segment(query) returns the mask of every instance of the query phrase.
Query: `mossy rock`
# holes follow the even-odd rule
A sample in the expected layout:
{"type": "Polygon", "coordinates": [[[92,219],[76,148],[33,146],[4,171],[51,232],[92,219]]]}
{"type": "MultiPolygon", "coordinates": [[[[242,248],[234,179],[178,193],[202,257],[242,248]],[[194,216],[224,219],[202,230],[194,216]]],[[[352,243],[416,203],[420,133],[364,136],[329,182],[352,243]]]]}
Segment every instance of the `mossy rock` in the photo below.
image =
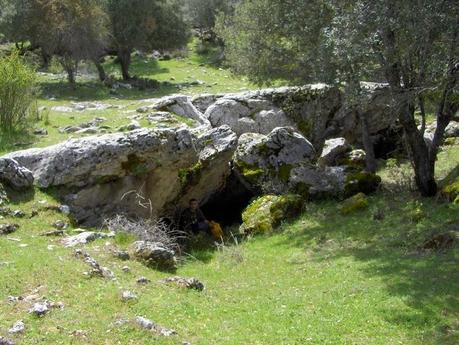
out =
{"type": "Polygon", "coordinates": [[[448,146],[452,146],[458,144],[459,142],[456,137],[449,137],[451,138],[446,138],[444,141],[443,145],[448,146]]]}
{"type": "Polygon", "coordinates": [[[240,228],[241,232],[246,234],[265,233],[273,230],[285,220],[289,220],[299,215],[302,209],[304,200],[302,196],[294,194],[288,194],[284,195],[265,195],[254,200],[244,211],[242,215],[243,223],[240,228]]]}
{"type": "Polygon", "coordinates": [[[449,183],[445,185],[442,189],[442,194],[446,196],[448,200],[454,202],[455,204],[459,203],[459,175],[456,179],[449,183]]]}
{"type": "Polygon", "coordinates": [[[381,182],[381,177],[375,174],[363,171],[359,171],[361,172],[352,173],[348,175],[346,180],[345,187],[345,196],[351,196],[361,192],[367,194],[373,193],[379,186],[381,182]]]}
{"type": "Polygon", "coordinates": [[[204,167],[203,163],[200,161],[193,166],[189,168],[179,170],[178,176],[182,187],[182,189],[184,189],[190,186],[196,185],[199,181],[202,174],[202,171],[204,167]]]}
{"type": "Polygon", "coordinates": [[[367,197],[364,193],[359,193],[345,200],[342,204],[340,210],[343,215],[347,215],[355,212],[361,210],[366,209],[369,205],[369,203],[367,197]]]}

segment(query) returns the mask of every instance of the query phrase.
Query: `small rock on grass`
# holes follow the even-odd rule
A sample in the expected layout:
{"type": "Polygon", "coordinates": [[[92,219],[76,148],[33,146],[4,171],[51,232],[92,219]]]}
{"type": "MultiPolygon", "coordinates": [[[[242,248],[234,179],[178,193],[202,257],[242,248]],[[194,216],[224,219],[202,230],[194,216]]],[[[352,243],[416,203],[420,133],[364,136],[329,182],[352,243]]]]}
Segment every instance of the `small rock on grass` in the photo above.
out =
{"type": "Polygon", "coordinates": [[[8,339],[1,336],[0,337],[0,345],[15,345],[15,343],[11,340],[8,339]]]}
{"type": "Polygon", "coordinates": [[[138,299],[137,295],[130,291],[123,291],[122,294],[122,300],[125,301],[137,300],[138,299]]]}
{"type": "Polygon", "coordinates": [[[64,222],[66,221],[60,220],[58,220],[52,224],[54,228],[59,229],[57,230],[62,230],[67,228],[68,227],[68,223],[64,222]]]}
{"type": "Polygon", "coordinates": [[[8,333],[13,334],[22,333],[25,329],[25,325],[23,321],[21,320],[20,320],[13,324],[13,325],[8,331],[8,333]]]}
{"type": "Polygon", "coordinates": [[[128,266],[124,266],[123,265],[122,270],[124,273],[129,273],[130,272],[130,268],[128,266]]]}
{"type": "Polygon", "coordinates": [[[166,328],[156,324],[152,321],[146,318],[138,316],[135,319],[136,324],[142,328],[149,330],[161,336],[168,337],[172,336],[177,335],[177,332],[174,330],[166,328]]]}
{"type": "Polygon", "coordinates": [[[19,227],[19,225],[15,224],[11,224],[7,223],[9,224],[0,224],[0,235],[5,234],[9,234],[15,232],[19,227]]]}
{"type": "Polygon", "coordinates": [[[40,236],[52,237],[53,236],[62,236],[64,235],[64,231],[62,230],[50,230],[52,231],[45,232],[40,234],[40,236]]]}
{"type": "Polygon", "coordinates": [[[204,290],[204,284],[197,279],[195,278],[184,278],[176,276],[174,277],[170,277],[160,280],[161,283],[170,284],[176,285],[176,286],[184,288],[193,289],[200,291],[204,290]]]}
{"type": "Polygon", "coordinates": [[[152,281],[145,277],[141,277],[137,279],[137,283],[140,284],[148,284],[152,281]]]}
{"type": "Polygon", "coordinates": [[[44,302],[38,302],[33,305],[29,310],[29,313],[39,317],[41,317],[47,314],[49,311],[48,303],[46,301],[44,302]]]}

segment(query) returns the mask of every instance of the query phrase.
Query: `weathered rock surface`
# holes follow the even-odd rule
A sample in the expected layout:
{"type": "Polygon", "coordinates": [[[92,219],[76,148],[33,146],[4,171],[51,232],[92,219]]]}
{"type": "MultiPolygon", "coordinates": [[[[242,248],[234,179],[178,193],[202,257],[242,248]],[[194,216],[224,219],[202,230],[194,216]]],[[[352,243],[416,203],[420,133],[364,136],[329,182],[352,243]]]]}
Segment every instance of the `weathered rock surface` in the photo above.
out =
{"type": "Polygon", "coordinates": [[[347,142],[345,138],[335,138],[326,140],[320,156],[318,160],[319,165],[324,166],[331,166],[338,165],[338,159],[343,157],[346,152],[350,150],[350,146],[347,142]]]}
{"type": "Polygon", "coordinates": [[[11,340],[4,337],[0,336],[0,345],[16,345],[14,344],[16,343],[11,340]]]}
{"type": "Polygon", "coordinates": [[[0,235],[4,235],[12,233],[16,231],[19,227],[19,225],[15,224],[0,224],[0,235]]]}
{"type": "Polygon", "coordinates": [[[88,232],[83,232],[79,234],[72,236],[66,238],[61,241],[64,246],[67,247],[73,247],[81,244],[85,244],[92,241],[102,238],[114,237],[114,233],[108,233],[96,232],[86,231],[88,232]]]}
{"type": "Polygon", "coordinates": [[[169,277],[161,280],[160,282],[165,284],[174,285],[183,288],[192,289],[196,290],[201,291],[204,289],[204,284],[197,279],[195,278],[185,278],[176,276],[174,277],[169,277]]]}
{"type": "Polygon", "coordinates": [[[228,126],[209,130],[198,136],[188,129],[144,129],[126,133],[118,133],[72,140],[43,149],[32,149],[13,153],[8,156],[14,157],[32,170],[38,186],[42,188],[57,187],[76,220],[93,225],[122,209],[126,213],[147,216],[149,211],[139,206],[138,195],[142,195],[146,200],[151,200],[154,213],[159,215],[167,205],[186,199],[191,193],[202,200],[206,199],[223,185],[225,176],[229,174],[229,162],[236,147],[237,138],[228,126]],[[189,170],[199,163],[202,167],[199,183],[184,186],[184,181],[179,178],[179,173],[189,170]]]}
{"type": "Polygon", "coordinates": [[[24,332],[25,328],[25,325],[23,321],[21,320],[20,320],[16,322],[8,329],[8,333],[13,334],[21,333],[24,332]]]}
{"type": "Polygon", "coordinates": [[[133,243],[131,248],[133,257],[143,262],[147,265],[160,269],[169,270],[173,270],[176,268],[177,262],[174,251],[170,250],[161,243],[157,242],[137,241],[133,243]]]}
{"type": "Polygon", "coordinates": [[[79,249],[75,251],[75,257],[83,259],[83,260],[86,264],[90,266],[91,270],[85,273],[91,277],[103,277],[109,279],[114,279],[114,276],[115,277],[113,272],[107,268],[102,266],[94,259],[87,253],[82,250],[79,249]]]}
{"type": "Polygon", "coordinates": [[[32,172],[26,168],[22,166],[16,161],[14,159],[6,158],[0,158],[0,183],[3,183],[15,189],[20,190],[31,187],[34,180],[32,172]]]}

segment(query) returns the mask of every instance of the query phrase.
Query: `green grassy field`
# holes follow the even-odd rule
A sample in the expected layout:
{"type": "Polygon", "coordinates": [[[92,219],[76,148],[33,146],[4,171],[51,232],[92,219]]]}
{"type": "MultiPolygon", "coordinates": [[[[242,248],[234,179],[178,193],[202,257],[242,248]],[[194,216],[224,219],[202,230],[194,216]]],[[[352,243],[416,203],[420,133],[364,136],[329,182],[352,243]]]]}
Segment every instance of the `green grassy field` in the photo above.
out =
{"type": "MultiPolygon", "coordinates": [[[[439,252],[430,252],[422,247],[423,243],[437,233],[459,229],[459,205],[448,204],[436,199],[422,199],[406,190],[396,188],[411,169],[405,164],[400,167],[382,166],[383,189],[370,197],[370,208],[348,216],[341,215],[337,201],[324,201],[307,204],[301,217],[294,222],[284,224],[276,232],[246,239],[237,244],[229,238],[226,245],[217,247],[204,238],[181,260],[176,275],[199,278],[207,287],[201,292],[180,289],[157,282],[170,274],[153,270],[135,261],[122,261],[112,256],[109,249],[128,247],[130,240],[125,238],[101,239],[83,247],[90,255],[115,273],[116,280],[85,277],[88,266],[74,255],[74,249],[64,248],[59,238],[38,236],[52,229],[52,222],[67,217],[45,206],[58,204],[51,194],[37,189],[27,194],[13,194],[9,208],[22,210],[29,215],[35,209],[39,214],[31,219],[3,218],[0,223],[11,222],[20,224],[18,232],[0,236],[0,336],[7,336],[20,344],[184,344],[280,344],[451,345],[459,343],[459,249],[455,248],[439,252]],[[8,296],[34,296],[39,300],[43,298],[64,304],[64,309],[54,309],[41,319],[27,313],[32,301],[8,302],[8,296]],[[160,337],[129,322],[118,324],[119,320],[131,320],[136,316],[144,316],[165,327],[175,329],[179,335],[169,338],[160,337]],[[23,320],[27,327],[23,335],[8,336],[7,329],[18,320],[23,320]],[[138,301],[125,302],[120,298],[123,290],[136,292],[138,301]],[[145,286],[135,283],[141,275],[153,281],[145,286]],[[122,271],[124,265],[130,266],[130,274],[122,271]]],[[[73,91],[61,80],[48,77],[43,75],[40,106],[66,105],[73,101],[98,101],[122,106],[123,109],[75,113],[49,112],[49,123],[39,122],[36,127],[46,127],[50,134],[46,137],[3,139],[0,154],[17,148],[14,141],[23,141],[23,147],[45,146],[67,139],[68,135],[60,134],[56,128],[90,120],[97,116],[105,116],[112,127],[128,123],[125,111],[136,110],[141,100],[179,91],[175,86],[152,93],[126,90],[115,96],[97,82],[81,80],[77,90],[73,91]]],[[[204,80],[207,84],[179,90],[188,93],[233,91],[252,86],[244,80],[234,78],[226,71],[209,65],[193,52],[187,59],[145,63],[137,57],[132,72],[163,80],[176,79],[173,84],[192,79],[204,80]]],[[[437,173],[439,180],[459,165],[459,149],[458,145],[445,147],[439,157],[437,173]]],[[[106,69],[116,71],[109,60],[106,69]]],[[[75,227],[71,226],[66,232],[72,234],[75,227]]]]}

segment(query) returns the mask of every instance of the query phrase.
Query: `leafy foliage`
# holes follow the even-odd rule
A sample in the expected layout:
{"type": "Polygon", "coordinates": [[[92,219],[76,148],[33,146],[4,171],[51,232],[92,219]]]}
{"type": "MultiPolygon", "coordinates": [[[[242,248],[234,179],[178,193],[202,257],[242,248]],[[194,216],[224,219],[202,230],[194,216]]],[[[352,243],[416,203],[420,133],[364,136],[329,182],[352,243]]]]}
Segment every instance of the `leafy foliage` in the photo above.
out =
{"type": "Polygon", "coordinates": [[[35,99],[34,94],[34,89],[36,77],[34,70],[25,64],[23,62],[16,52],[13,55],[0,59],[0,130],[5,133],[21,130],[25,128],[32,109],[32,105],[35,99]]]}

